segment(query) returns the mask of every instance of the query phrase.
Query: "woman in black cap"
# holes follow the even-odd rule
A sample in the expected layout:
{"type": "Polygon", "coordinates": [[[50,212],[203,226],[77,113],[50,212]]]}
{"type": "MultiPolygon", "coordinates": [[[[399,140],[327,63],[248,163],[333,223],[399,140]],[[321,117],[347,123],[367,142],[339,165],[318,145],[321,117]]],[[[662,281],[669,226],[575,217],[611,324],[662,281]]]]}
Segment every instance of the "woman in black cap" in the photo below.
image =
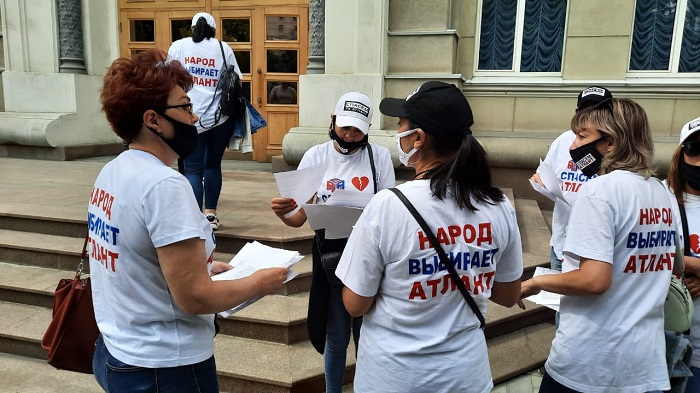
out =
{"type": "Polygon", "coordinates": [[[336,272],[344,284],[343,301],[350,315],[364,315],[354,386],[355,392],[389,392],[434,391],[489,392],[493,386],[482,325],[488,297],[498,304],[511,307],[519,300],[522,269],[521,239],[513,207],[500,190],[491,185],[491,174],[484,150],[470,132],[473,121],[470,106],[461,91],[454,85],[433,81],[422,85],[405,99],[387,98],[380,103],[380,111],[385,115],[399,117],[397,140],[398,155],[402,163],[417,170],[414,179],[397,187],[415,208],[450,259],[455,272],[449,272],[429,236],[392,190],[381,191],[372,199],[355,225],[336,272]]]}

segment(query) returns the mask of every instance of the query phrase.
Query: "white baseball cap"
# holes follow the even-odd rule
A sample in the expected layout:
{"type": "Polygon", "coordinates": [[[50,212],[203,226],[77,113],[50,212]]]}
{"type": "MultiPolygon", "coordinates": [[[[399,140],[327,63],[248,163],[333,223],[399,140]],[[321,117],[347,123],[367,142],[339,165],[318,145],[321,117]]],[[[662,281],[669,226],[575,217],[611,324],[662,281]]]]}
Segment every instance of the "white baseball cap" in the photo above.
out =
{"type": "Polygon", "coordinates": [[[370,126],[373,113],[372,103],[369,97],[359,92],[349,92],[341,96],[336,105],[334,114],[335,116],[335,124],[340,127],[345,127],[352,126],[367,134],[370,126]]]}
{"type": "Polygon", "coordinates": [[[215,20],[211,14],[205,12],[202,12],[195,14],[192,20],[191,26],[194,27],[201,16],[205,19],[207,23],[212,29],[216,29],[216,24],[215,20]]]}
{"type": "Polygon", "coordinates": [[[700,131],[700,117],[692,120],[684,125],[681,130],[680,135],[680,144],[682,144],[693,134],[700,131]]]}

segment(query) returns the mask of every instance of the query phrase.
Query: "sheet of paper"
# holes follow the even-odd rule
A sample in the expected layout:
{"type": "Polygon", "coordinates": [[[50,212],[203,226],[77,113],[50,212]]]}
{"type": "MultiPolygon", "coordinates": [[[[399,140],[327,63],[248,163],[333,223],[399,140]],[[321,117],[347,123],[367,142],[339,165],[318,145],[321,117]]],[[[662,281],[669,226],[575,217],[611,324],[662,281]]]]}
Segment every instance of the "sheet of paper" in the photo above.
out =
{"type": "Polygon", "coordinates": [[[274,176],[281,196],[294,199],[298,205],[296,209],[284,216],[289,217],[297,212],[301,208],[301,204],[305,203],[313,197],[321,183],[326,167],[322,165],[317,165],[299,170],[275,173],[274,176]]]}
{"type": "MultiPolygon", "coordinates": [[[[525,299],[544,306],[559,312],[559,307],[560,303],[561,295],[545,291],[541,291],[541,292],[535,295],[530,296],[525,299]]],[[[548,274],[558,274],[561,272],[554,270],[550,269],[541,267],[536,267],[533,277],[548,274]]]]}
{"type": "Polygon", "coordinates": [[[303,205],[310,227],[315,230],[320,229],[325,229],[325,238],[332,239],[345,238],[349,236],[363,209],[352,207],[338,206],[319,204],[306,204],[303,205]]]}
{"type": "MultiPolygon", "coordinates": [[[[303,258],[298,252],[280,249],[267,246],[256,241],[251,243],[247,243],[236,255],[229,263],[235,268],[211,277],[212,281],[231,280],[247,277],[261,269],[275,267],[283,267],[290,268],[303,258]]],[[[229,310],[218,313],[223,316],[227,317],[259,300],[259,297],[255,297],[229,310]]],[[[285,283],[296,277],[299,274],[290,269],[285,283]]]]}
{"type": "MultiPolygon", "coordinates": [[[[540,159],[540,164],[537,170],[539,174],[541,180],[549,194],[554,195],[556,199],[552,199],[552,200],[556,202],[561,201],[570,206],[570,202],[564,197],[561,190],[559,181],[556,175],[549,166],[540,159]]],[[[549,195],[545,194],[536,188],[534,189],[551,199],[549,195]]]]}
{"type": "Polygon", "coordinates": [[[375,194],[354,191],[342,189],[339,189],[334,191],[330,198],[326,201],[326,205],[342,206],[360,208],[364,209],[368,203],[375,194]]]}
{"type": "Polygon", "coordinates": [[[557,202],[558,197],[557,199],[556,195],[555,195],[545,188],[538,183],[530,179],[529,180],[529,181],[532,186],[534,190],[543,195],[554,202],[557,202]]]}

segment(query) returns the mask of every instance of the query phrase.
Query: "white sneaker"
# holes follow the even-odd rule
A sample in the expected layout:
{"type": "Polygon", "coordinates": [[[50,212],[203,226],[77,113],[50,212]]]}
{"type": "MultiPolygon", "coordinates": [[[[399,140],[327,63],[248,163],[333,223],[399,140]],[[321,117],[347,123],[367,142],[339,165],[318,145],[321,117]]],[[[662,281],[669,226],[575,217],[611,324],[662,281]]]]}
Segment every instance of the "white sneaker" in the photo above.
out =
{"type": "Polygon", "coordinates": [[[218,230],[220,226],[220,222],[216,214],[209,213],[205,215],[206,219],[209,221],[211,226],[214,231],[218,230]]]}

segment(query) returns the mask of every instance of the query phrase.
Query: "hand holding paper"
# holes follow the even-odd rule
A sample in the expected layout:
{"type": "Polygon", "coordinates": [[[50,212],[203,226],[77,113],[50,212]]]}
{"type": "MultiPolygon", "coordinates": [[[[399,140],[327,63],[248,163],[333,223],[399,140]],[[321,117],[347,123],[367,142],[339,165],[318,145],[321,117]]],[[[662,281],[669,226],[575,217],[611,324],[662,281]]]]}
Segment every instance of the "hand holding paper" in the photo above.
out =
{"type": "MultiPolygon", "coordinates": [[[[541,291],[534,295],[530,296],[525,299],[552,309],[559,312],[559,307],[561,295],[545,291],[541,291]]],[[[561,272],[554,270],[550,269],[541,267],[536,267],[533,278],[541,275],[550,274],[558,274],[561,272]]]]}
{"type": "MultiPolygon", "coordinates": [[[[247,243],[231,261],[230,263],[234,268],[211,277],[213,281],[228,280],[233,280],[250,276],[261,269],[279,267],[290,268],[303,258],[298,252],[280,249],[267,246],[256,241],[251,243],[247,243]]],[[[227,311],[218,313],[225,318],[257,301],[261,297],[255,297],[227,311]]],[[[285,283],[297,276],[297,273],[290,269],[287,275],[287,279],[285,283]]]]}
{"type": "Polygon", "coordinates": [[[562,202],[570,206],[569,201],[564,196],[561,190],[558,178],[549,166],[540,159],[540,164],[537,169],[541,181],[544,187],[530,179],[530,182],[535,190],[554,202],[562,202]]]}
{"type": "MultiPolygon", "coordinates": [[[[274,175],[281,196],[291,198],[299,203],[304,203],[308,201],[313,197],[321,183],[326,167],[321,165],[317,165],[310,167],[293,171],[275,173],[274,175]]],[[[302,206],[298,206],[296,209],[286,214],[285,217],[289,217],[297,212],[302,206]]]]}

